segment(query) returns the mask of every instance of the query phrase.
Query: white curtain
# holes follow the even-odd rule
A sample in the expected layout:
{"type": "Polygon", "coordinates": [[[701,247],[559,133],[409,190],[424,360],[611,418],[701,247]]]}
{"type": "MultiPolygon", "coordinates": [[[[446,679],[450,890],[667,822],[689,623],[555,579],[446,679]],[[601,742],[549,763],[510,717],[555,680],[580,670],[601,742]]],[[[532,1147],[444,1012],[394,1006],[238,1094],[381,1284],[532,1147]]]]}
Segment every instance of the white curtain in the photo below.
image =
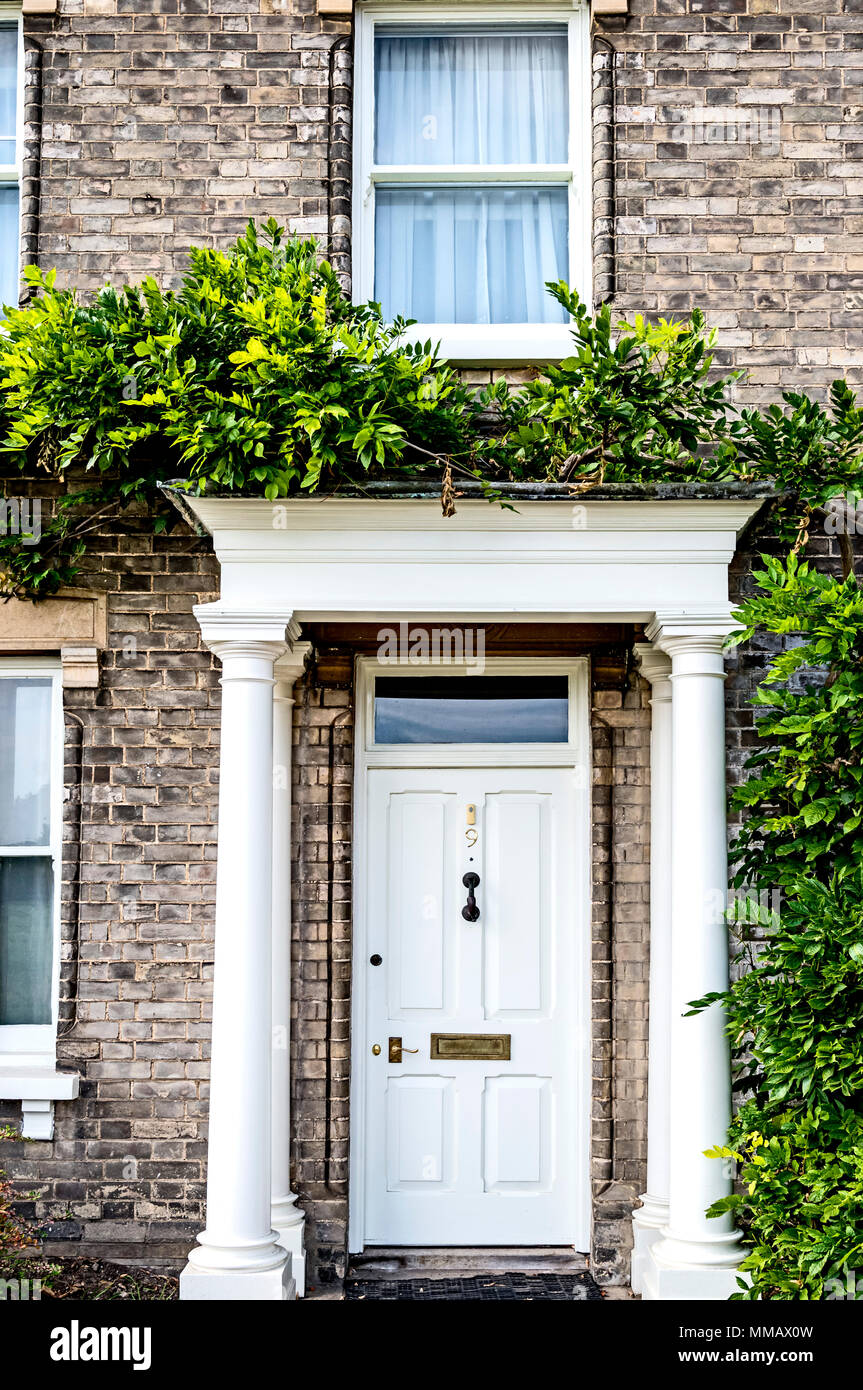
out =
{"type": "MultiPolygon", "coordinates": [[[[18,237],[19,203],[17,187],[0,187],[0,306],[4,304],[17,307],[19,295],[18,274],[18,237]]],[[[4,317],[0,307],[0,318],[4,317]]]]}
{"type": "Polygon", "coordinates": [[[568,214],[566,188],[490,187],[378,187],[376,199],[376,256],[375,295],[388,319],[400,314],[423,323],[533,323],[565,321],[563,311],[545,290],[545,282],[567,276],[568,214]]]}
{"type": "MultiPolygon", "coordinates": [[[[427,323],[501,323],[562,322],[565,315],[545,291],[544,282],[568,276],[568,201],[565,187],[539,186],[542,175],[538,169],[537,184],[391,185],[379,181],[376,188],[374,296],[389,319],[399,314],[427,323]]],[[[376,41],[376,161],[377,165],[524,164],[566,163],[568,155],[567,41],[564,32],[527,34],[379,35],[376,41]]]]}
{"type": "Polygon", "coordinates": [[[0,678],[0,846],[48,846],[50,831],[50,757],[52,684],[49,678],[0,678]]]}
{"type": "Polygon", "coordinates": [[[0,25],[0,164],[10,165],[15,163],[16,155],[15,145],[17,106],[17,64],[18,36],[17,27],[0,25]]]}
{"type": "Polygon", "coordinates": [[[567,38],[562,33],[497,35],[378,36],[376,41],[375,88],[376,164],[566,163],[568,156],[567,38]]]}

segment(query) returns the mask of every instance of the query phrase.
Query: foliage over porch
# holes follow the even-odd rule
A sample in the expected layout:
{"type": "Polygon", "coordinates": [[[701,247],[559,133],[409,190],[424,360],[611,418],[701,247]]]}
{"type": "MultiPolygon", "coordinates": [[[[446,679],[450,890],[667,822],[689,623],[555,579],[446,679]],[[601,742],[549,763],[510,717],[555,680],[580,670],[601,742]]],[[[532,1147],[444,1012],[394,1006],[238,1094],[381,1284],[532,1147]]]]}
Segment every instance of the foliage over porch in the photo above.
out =
{"type": "Polygon", "coordinates": [[[150,278],[139,286],[105,287],[91,304],[56,286],[53,272],[27,271],[33,297],[25,309],[9,309],[0,354],[0,448],[19,469],[74,480],[35,544],[22,546],[17,535],[0,536],[0,593],[43,598],[74,579],[89,530],[133,502],[153,510],[157,531],[172,523],[159,485],[181,476],[193,490],[219,489],[274,498],[394,473],[439,477],[444,514],[452,514],[460,479],[477,479],[492,499],[507,480],[555,480],[581,493],[602,482],[770,480],[788,502],[792,530],[835,493],[858,487],[863,456],[863,414],[845,383],[835,383],[829,408],[792,393],[767,412],[733,410],[727,390],[739,373],[721,377],[713,369],[713,337],[697,309],[688,320],[613,324],[608,305],[593,316],[563,282],[548,289],[572,316],[573,355],[518,388],[501,378],[476,391],[427,344],[407,343],[404,322],[384,323],[377,305],[352,305],[311,241],[289,240],[272,220],[258,232],[253,224],[228,252],[192,248],[189,269],[177,291],[164,291],[150,278]]]}

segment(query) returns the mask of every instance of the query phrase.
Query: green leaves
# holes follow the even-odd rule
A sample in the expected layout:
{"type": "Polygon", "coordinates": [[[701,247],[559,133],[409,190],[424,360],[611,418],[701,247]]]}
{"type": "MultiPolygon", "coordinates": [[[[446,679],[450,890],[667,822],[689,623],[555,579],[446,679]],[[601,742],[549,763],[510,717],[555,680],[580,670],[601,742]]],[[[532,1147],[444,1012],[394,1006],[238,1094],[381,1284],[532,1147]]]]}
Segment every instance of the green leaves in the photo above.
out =
{"type": "MultiPolygon", "coordinates": [[[[734,848],[738,882],[763,902],[781,886],[780,912],[745,916],[736,981],[724,997],[737,1089],[750,1097],[731,1123],[729,1147],[712,1150],[712,1156],[735,1157],[743,1191],[711,1208],[710,1215],[733,1209],[750,1248],[742,1268],[750,1280],[734,1298],[810,1299],[863,1296],[863,1283],[849,1278],[863,1251],[863,894],[863,841],[858,833],[863,807],[863,595],[853,577],[843,582],[815,570],[792,554],[786,561],[765,557],[756,578],[761,589],[737,613],[743,627],[733,640],[794,642],[775,656],[758,695],[760,748],[749,761],[749,778],[734,797],[746,820],[734,848]]],[[[713,994],[693,1004],[695,1012],[720,1001],[713,994]]]]}
{"type": "Polygon", "coordinates": [[[771,479],[778,493],[788,495],[777,515],[789,539],[813,509],[824,508],[832,497],[860,488],[863,477],[863,409],[857,407],[855,395],[844,380],[832,383],[829,408],[799,393],[783,392],[784,409],[775,404],[763,412],[745,409],[732,425],[722,452],[730,467],[748,477],[771,479]]]}
{"type": "MultiPolygon", "coordinates": [[[[440,474],[443,459],[457,452],[469,474],[477,467],[479,405],[452,369],[437,360],[430,347],[403,344],[404,321],[386,326],[376,305],[352,306],[312,242],[289,239],[272,219],[259,230],[251,223],[229,252],[193,247],[188,271],[177,293],[163,292],[152,278],[137,287],[105,288],[87,305],[34,268],[27,277],[36,295],[25,310],[10,310],[0,344],[0,447],[22,468],[50,460],[51,472],[61,475],[73,464],[96,472],[115,496],[156,506],[161,482],[183,476],[196,487],[255,492],[271,499],[379,470],[407,468],[440,474]]],[[[46,547],[26,552],[9,537],[0,558],[0,592],[44,596],[75,575],[78,526],[48,525],[46,547]]]]}
{"type": "MultiPolygon", "coordinates": [[[[390,471],[441,479],[445,468],[478,481],[485,496],[502,504],[503,483],[514,478],[570,482],[577,493],[606,482],[768,479],[789,492],[794,516],[860,483],[863,415],[846,383],[835,382],[828,408],[789,393],[782,408],[736,414],[726,398],[737,373],[721,377],[712,358],[713,339],[699,310],[686,320],[613,322],[607,304],[593,316],[565,282],[547,286],[571,321],[573,353],[515,389],[501,377],[477,392],[437,356],[433,343],[407,343],[403,318],[387,325],[377,304],[353,305],[313,242],[292,239],[271,219],[257,229],[252,222],[230,249],[190,248],[188,270],[177,292],[163,291],[152,277],[135,286],[105,287],[87,304],[34,267],[26,275],[34,295],[25,310],[9,309],[0,341],[0,448],[17,467],[43,467],[56,477],[82,465],[128,499],[155,506],[161,482],[180,478],[194,486],[277,497],[390,471]]],[[[45,595],[74,570],[72,531],[55,534],[43,567],[6,546],[1,591],[45,595]]],[[[828,659],[830,635],[820,635],[817,657],[828,659]]],[[[793,604],[781,621],[794,625],[793,604]]],[[[843,805],[843,825],[854,818],[843,805]]]]}
{"type": "Polygon", "coordinates": [[[792,554],[785,562],[771,558],[755,576],[762,591],[746,601],[737,616],[742,625],[735,642],[762,632],[799,639],[775,657],[756,702],[763,711],[757,722],[765,746],[749,760],[750,778],[734,796],[735,805],[745,813],[745,824],[736,844],[737,883],[751,882],[756,876],[772,888],[789,884],[804,872],[826,883],[835,872],[841,879],[863,866],[863,846],[858,835],[863,795],[863,591],[851,577],[845,582],[818,572],[792,554]]]}
{"type": "Polygon", "coordinates": [[[496,454],[515,476],[541,476],[589,485],[595,482],[711,479],[734,475],[726,457],[717,462],[716,442],[727,434],[725,391],[736,375],[710,380],[712,335],[706,333],[703,316],[697,310],[688,321],[647,321],[639,314],[633,323],[617,323],[615,337],[607,304],[593,317],[571,289],[560,281],[546,288],[574,320],[572,331],[576,352],[515,394],[497,397],[501,438],[495,441],[496,454]],[[715,447],[713,456],[702,447],[709,444],[715,447]]]}

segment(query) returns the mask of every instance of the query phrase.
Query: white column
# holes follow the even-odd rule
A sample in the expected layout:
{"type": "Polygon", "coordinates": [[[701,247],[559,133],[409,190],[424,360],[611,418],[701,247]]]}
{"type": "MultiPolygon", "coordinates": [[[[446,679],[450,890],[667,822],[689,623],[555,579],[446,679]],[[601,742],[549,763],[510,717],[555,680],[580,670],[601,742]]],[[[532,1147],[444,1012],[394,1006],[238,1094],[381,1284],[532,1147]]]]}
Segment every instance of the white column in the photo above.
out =
{"type": "Polygon", "coordinates": [[[291,652],[278,660],[275,666],[273,768],[273,881],[272,940],[273,964],[272,1012],[273,1034],[272,1114],[272,1184],[271,1221],[280,1243],[292,1256],[291,1266],[299,1297],[303,1296],[305,1288],[304,1213],[297,1206],[290,1179],[291,1126],[290,1119],[291,1064],[291,778],[294,684],[301,674],[310,643],[294,643],[291,652]]]}
{"type": "Polygon", "coordinates": [[[651,720],[650,933],[647,1191],[641,1195],[642,1206],[633,1213],[634,1241],[630,1284],[635,1292],[643,1293],[643,1275],[649,1249],[669,1220],[669,1120],[671,987],[671,825],[672,744],[671,739],[671,661],[668,655],[649,643],[635,645],[641,673],[651,684],[651,720]]]}
{"type": "Polygon", "coordinates": [[[207,1187],[207,1223],[180,1278],[180,1298],[195,1300],[284,1300],[295,1295],[290,1259],[271,1226],[271,1103],[273,737],[274,661],[285,652],[286,620],[231,616],[212,605],[196,610],[205,640],[222,662],[222,705],[214,985],[207,1187]]]}
{"type": "Polygon", "coordinates": [[[704,1157],[705,1150],[725,1140],[730,1114],[730,1064],[723,1012],[716,1004],[695,1017],[685,1017],[690,1002],[709,992],[725,990],[728,983],[726,792],[723,641],[731,623],[692,619],[667,620],[659,617],[647,630],[672,660],[672,805],[669,1219],[660,1239],[651,1246],[643,1273],[643,1296],[649,1299],[724,1300],[736,1289],[736,1267],[740,1259],[739,1238],[729,1216],[707,1218],[707,1207],[732,1189],[725,1163],[704,1157]]]}

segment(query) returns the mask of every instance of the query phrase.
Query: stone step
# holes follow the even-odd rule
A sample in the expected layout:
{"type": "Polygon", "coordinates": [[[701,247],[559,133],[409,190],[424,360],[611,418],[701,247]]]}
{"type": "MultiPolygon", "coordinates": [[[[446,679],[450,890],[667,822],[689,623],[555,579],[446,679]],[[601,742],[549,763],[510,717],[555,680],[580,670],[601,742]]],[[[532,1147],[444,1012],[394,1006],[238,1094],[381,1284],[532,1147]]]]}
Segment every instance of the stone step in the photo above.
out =
{"type": "Polygon", "coordinates": [[[415,1279],[419,1274],[426,1279],[456,1278],[477,1273],[579,1273],[587,1269],[587,1256],[567,1247],[368,1247],[362,1253],[350,1255],[350,1273],[364,1279],[415,1279]]]}

